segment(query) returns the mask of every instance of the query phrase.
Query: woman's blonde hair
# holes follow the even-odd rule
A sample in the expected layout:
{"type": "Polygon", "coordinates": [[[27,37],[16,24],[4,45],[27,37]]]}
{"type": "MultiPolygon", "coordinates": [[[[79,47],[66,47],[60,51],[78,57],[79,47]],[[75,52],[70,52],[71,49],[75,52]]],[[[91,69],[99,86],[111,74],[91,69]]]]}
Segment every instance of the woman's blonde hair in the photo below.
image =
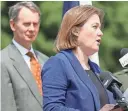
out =
{"type": "Polygon", "coordinates": [[[78,42],[77,41],[78,35],[76,34],[79,30],[79,29],[92,15],[97,14],[99,16],[101,24],[102,24],[104,15],[104,12],[100,9],[97,8],[93,6],[87,5],[79,5],[81,6],[77,6],[73,8],[72,8],[66,12],[64,16],[58,33],[55,43],[55,48],[56,52],[58,52],[62,50],[69,49],[74,49],[78,46],[78,42]]]}

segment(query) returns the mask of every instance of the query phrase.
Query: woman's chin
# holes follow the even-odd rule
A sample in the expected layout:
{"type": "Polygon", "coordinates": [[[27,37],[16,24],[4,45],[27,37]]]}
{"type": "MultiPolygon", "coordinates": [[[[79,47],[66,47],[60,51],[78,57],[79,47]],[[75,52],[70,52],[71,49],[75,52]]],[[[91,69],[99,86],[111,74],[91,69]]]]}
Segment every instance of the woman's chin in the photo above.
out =
{"type": "Polygon", "coordinates": [[[99,51],[99,48],[95,48],[97,49],[93,49],[93,51],[89,54],[92,55],[99,51]]]}
{"type": "Polygon", "coordinates": [[[100,51],[99,50],[99,46],[98,46],[93,50],[96,52],[100,51]]]}

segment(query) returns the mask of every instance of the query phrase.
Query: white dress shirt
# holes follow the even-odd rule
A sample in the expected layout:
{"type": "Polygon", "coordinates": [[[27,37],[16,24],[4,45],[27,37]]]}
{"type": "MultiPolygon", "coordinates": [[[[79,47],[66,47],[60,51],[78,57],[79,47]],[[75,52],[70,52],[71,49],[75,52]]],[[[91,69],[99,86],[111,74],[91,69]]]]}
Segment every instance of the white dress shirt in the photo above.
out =
{"type": "Polygon", "coordinates": [[[18,43],[13,39],[12,41],[14,45],[15,45],[20,52],[23,58],[27,64],[30,69],[30,57],[25,54],[30,51],[31,52],[35,55],[34,56],[37,60],[38,61],[37,57],[36,56],[32,47],[32,45],[30,50],[29,50],[25,48],[18,43]]]}

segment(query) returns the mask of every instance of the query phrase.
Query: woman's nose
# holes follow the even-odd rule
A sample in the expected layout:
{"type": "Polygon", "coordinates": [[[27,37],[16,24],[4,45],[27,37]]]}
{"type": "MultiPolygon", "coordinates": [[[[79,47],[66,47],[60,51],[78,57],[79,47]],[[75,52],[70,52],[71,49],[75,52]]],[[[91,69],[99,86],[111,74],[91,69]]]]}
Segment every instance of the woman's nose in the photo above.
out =
{"type": "Polygon", "coordinates": [[[98,36],[102,37],[103,35],[103,31],[102,33],[101,29],[99,29],[98,34],[98,36]]]}

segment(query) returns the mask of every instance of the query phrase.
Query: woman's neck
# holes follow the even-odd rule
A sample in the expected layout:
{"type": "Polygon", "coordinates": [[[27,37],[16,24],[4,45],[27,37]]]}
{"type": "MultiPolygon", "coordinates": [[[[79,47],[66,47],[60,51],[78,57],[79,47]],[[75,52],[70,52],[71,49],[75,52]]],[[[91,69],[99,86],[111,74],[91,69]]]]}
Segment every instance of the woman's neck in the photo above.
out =
{"type": "Polygon", "coordinates": [[[88,56],[84,54],[84,52],[78,47],[74,50],[73,51],[74,53],[77,58],[84,69],[85,70],[90,70],[90,67],[88,63],[88,56]]]}

